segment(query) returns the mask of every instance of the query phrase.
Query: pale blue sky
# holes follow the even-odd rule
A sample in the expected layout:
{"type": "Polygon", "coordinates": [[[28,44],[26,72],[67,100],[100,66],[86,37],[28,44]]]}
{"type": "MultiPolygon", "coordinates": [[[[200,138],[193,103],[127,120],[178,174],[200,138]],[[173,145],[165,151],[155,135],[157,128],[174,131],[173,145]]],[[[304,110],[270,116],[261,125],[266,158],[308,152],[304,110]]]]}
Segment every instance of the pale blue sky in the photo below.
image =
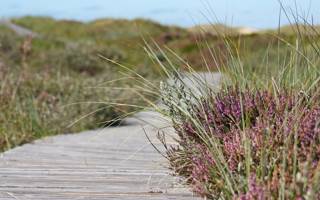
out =
{"type": "MultiPolygon", "coordinates": [[[[278,0],[0,0],[0,17],[14,17],[27,15],[50,16],[59,19],[73,19],[85,21],[101,18],[111,17],[116,18],[149,18],[167,24],[174,24],[182,26],[191,26],[199,23],[216,22],[226,22],[230,25],[239,26],[248,26],[256,28],[269,28],[278,26],[279,5],[278,0]]],[[[315,23],[320,23],[320,0],[281,0],[285,7],[295,9],[295,1],[297,2],[300,14],[305,15],[309,12],[314,18],[315,23]]],[[[283,23],[287,23],[284,16],[283,23]]]]}

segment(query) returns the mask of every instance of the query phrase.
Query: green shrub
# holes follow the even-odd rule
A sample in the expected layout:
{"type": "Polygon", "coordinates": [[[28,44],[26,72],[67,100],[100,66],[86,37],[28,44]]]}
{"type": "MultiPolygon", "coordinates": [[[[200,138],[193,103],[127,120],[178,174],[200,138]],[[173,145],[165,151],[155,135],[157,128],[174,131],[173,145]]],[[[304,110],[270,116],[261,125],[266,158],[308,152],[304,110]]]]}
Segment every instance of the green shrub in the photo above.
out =
{"type": "Polygon", "coordinates": [[[100,55],[107,58],[115,61],[118,62],[124,59],[124,54],[122,52],[118,51],[113,48],[109,48],[97,49],[91,47],[83,46],[78,46],[75,48],[68,48],[64,53],[65,58],[63,58],[65,62],[64,65],[72,70],[76,72],[81,73],[87,74],[93,76],[101,73],[106,70],[110,71],[111,70],[110,66],[107,62],[103,62],[101,58],[99,58],[100,55]]]}

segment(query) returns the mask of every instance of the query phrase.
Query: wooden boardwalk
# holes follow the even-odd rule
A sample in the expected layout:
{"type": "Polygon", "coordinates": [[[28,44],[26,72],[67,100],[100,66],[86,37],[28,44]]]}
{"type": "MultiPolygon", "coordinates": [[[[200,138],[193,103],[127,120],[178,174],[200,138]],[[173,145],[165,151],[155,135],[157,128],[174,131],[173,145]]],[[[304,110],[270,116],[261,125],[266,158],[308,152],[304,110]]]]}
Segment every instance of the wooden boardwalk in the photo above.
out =
{"type": "MultiPolygon", "coordinates": [[[[103,200],[107,199],[124,200],[182,200],[201,199],[192,194],[186,186],[180,185],[181,181],[176,177],[171,176],[167,161],[158,153],[145,136],[145,131],[154,145],[164,151],[156,136],[159,130],[165,128],[166,136],[175,136],[169,122],[154,112],[142,112],[131,118],[125,119],[125,126],[107,128],[102,130],[84,132],[79,134],[63,135],[42,139],[31,144],[27,144],[4,153],[0,155],[0,200],[57,200],[74,199],[103,200]]],[[[217,85],[220,78],[220,74],[203,74],[210,84],[217,85]]],[[[186,78],[189,86],[196,92],[197,88],[195,83],[186,78]]],[[[167,142],[174,144],[174,140],[167,137],[167,142]]]]}
{"type": "MultiPolygon", "coordinates": [[[[108,128],[104,130],[92,131],[71,135],[64,135],[46,138],[11,150],[1,155],[0,162],[0,200],[51,200],[74,199],[88,199],[92,200],[105,199],[133,200],[154,199],[182,199],[186,200],[196,199],[189,190],[179,184],[177,178],[170,176],[170,172],[167,168],[167,162],[154,148],[150,143],[144,133],[144,129],[154,144],[163,150],[162,146],[158,141],[156,137],[159,128],[168,126],[167,122],[154,113],[150,112],[138,113],[134,118],[127,119],[124,126],[108,128]]],[[[167,128],[167,132],[172,132],[171,128],[167,128]]]]}
{"type": "Polygon", "coordinates": [[[29,36],[35,38],[33,37],[37,37],[40,36],[36,33],[28,29],[21,26],[17,25],[13,23],[9,20],[5,19],[0,19],[0,25],[2,25],[10,29],[15,32],[18,36],[25,37],[29,36]]]}

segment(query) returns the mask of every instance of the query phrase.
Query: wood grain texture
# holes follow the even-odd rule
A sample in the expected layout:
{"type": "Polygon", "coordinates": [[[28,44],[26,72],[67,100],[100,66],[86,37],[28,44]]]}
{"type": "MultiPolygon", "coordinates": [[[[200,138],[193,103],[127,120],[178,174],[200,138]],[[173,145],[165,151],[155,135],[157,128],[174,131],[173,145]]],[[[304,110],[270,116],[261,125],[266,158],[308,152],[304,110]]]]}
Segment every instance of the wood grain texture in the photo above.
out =
{"type": "MultiPolygon", "coordinates": [[[[156,137],[159,129],[168,126],[167,122],[158,115],[151,112],[144,112],[126,120],[124,126],[107,128],[103,130],[84,132],[79,134],[67,135],[46,138],[17,148],[2,154],[0,160],[0,200],[12,200],[17,199],[29,200],[93,199],[119,199],[123,200],[136,199],[197,199],[190,191],[183,186],[178,178],[171,176],[166,159],[159,154],[150,143],[145,135],[144,130],[159,149],[164,150],[156,137]]],[[[167,128],[166,132],[170,134],[172,128],[167,128]]]]}

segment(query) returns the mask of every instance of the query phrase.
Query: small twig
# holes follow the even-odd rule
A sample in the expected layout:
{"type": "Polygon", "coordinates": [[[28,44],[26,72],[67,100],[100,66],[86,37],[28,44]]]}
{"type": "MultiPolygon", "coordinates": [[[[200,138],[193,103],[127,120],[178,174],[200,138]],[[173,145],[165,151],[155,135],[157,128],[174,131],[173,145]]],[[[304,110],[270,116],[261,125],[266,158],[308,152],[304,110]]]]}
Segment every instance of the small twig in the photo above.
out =
{"type": "Polygon", "coordinates": [[[147,133],[144,127],[143,130],[145,134],[146,137],[150,143],[154,148],[157,152],[165,158],[169,160],[169,158],[160,151],[153,143],[147,133]]]}
{"type": "Polygon", "coordinates": [[[12,193],[6,192],[9,196],[17,200],[21,200],[21,199],[13,195],[12,193]]]}

